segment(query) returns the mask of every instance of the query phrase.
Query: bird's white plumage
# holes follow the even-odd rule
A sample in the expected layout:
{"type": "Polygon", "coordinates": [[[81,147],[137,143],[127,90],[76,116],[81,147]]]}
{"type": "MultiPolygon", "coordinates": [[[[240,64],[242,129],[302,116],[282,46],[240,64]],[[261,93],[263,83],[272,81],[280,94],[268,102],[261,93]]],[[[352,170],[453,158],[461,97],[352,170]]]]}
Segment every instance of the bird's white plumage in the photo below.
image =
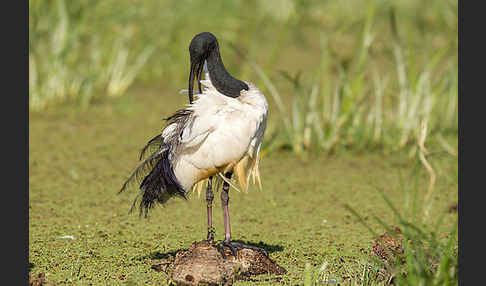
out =
{"type": "MultiPolygon", "coordinates": [[[[218,92],[209,79],[200,80],[204,88],[202,94],[198,94],[197,98],[187,109],[192,110],[191,120],[182,133],[176,158],[172,161],[175,175],[183,188],[188,191],[197,183],[217,173],[234,170],[240,184],[246,190],[248,180],[251,174],[259,180],[258,169],[258,160],[259,152],[266,126],[268,107],[265,97],[257,87],[250,82],[246,82],[249,87],[248,91],[242,89],[240,97],[234,98],[226,96],[218,92]]],[[[171,133],[176,128],[169,126],[163,131],[163,138],[171,133]]]]}

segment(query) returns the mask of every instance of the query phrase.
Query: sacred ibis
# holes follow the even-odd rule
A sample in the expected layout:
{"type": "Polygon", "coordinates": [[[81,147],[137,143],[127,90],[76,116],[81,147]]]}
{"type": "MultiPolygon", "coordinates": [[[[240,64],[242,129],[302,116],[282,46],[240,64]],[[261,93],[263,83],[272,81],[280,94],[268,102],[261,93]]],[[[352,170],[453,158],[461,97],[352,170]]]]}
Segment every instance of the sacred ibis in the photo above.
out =
{"type": "Polygon", "coordinates": [[[146,158],[134,171],[121,188],[121,193],[131,181],[141,182],[139,186],[140,191],[132,204],[132,210],[139,199],[140,215],[145,214],[157,203],[163,204],[171,197],[178,196],[186,199],[189,192],[193,190],[201,191],[203,184],[207,184],[206,193],[208,228],[207,240],[217,247],[225,259],[224,248],[230,249],[236,257],[236,249],[247,248],[265,251],[257,247],[237,242],[231,240],[230,218],[228,205],[229,199],[228,195],[232,174],[236,176],[239,186],[246,192],[250,178],[261,186],[259,171],[259,153],[265,130],[268,112],[268,106],[264,95],[253,83],[239,80],[230,75],[223,64],[217,38],[207,31],[194,36],[189,46],[190,58],[190,69],[188,89],[189,103],[186,108],[180,109],[166,119],[168,123],[161,133],[151,139],[141,151],[140,160],[146,158]],[[214,196],[212,189],[212,178],[223,182],[221,197],[224,221],[225,239],[217,243],[214,242],[214,229],[212,223],[212,204],[214,196]],[[193,92],[193,80],[197,77],[198,93],[193,92]],[[200,79],[204,68],[207,67],[205,80],[200,79]]]}

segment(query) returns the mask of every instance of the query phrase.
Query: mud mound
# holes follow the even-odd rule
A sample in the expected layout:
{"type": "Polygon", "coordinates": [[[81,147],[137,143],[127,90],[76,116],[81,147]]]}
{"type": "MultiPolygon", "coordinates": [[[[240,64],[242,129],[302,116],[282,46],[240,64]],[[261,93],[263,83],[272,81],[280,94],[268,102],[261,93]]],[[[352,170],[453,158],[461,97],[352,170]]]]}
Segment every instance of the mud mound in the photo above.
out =
{"type": "Polygon", "coordinates": [[[160,260],[151,267],[155,270],[166,272],[172,280],[178,285],[199,285],[199,283],[206,285],[231,285],[235,280],[242,279],[248,279],[252,276],[266,273],[273,274],[285,274],[287,271],[260,251],[249,249],[238,249],[236,258],[229,250],[225,251],[227,257],[226,261],[215,247],[206,241],[199,242],[194,242],[188,250],[179,250],[175,256],[160,260]]]}

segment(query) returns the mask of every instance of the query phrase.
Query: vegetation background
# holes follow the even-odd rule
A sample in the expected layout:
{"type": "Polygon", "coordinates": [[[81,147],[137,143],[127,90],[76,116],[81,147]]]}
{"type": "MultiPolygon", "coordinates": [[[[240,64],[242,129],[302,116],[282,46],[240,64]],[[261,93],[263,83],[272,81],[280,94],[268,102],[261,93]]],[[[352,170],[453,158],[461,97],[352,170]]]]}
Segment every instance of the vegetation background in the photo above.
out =
{"type": "Polygon", "coordinates": [[[178,91],[187,87],[189,66],[188,45],[194,34],[209,30],[218,37],[224,62],[231,74],[238,78],[254,82],[262,89],[269,103],[270,115],[263,148],[262,173],[265,191],[245,195],[234,192],[235,233],[251,241],[266,243],[274,258],[290,271],[280,283],[309,285],[328,277],[338,279],[339,283],[361,284],[416,283],[457,284],[457,214],[444,211],[457,201],[458,77],[458,28],[457,1],[445,0],[420,1],[416,0],[325,1],[309,0],[230,1],[80,0],[29,0],[29,7],[29,259],[32,273],[48,273],[49,280],[78,285],[88,284],[166,282],[166,277],[149,269],[154,260],[204,237],[204,220],[201,200],[177,201],[155,211],[150,220],[140,220],[126,214],[132,198],[128,195],[115,196],[118,186],[135,165],[138,149],[163,126],[162,119],[188,102],[178,91]],[[424,245],[409,244],[405,248],[405,262],[388,266],[389,280],[379,279],[382,262],[370,260],[369,246],[379,233],[388,230],[390,225],[399,225],[409,241],[427,241],[424,245]],[[173,219],[177,213],[177,224],[168,226],[167,221],[173,219]],[[340,228],[352,220],[353,228],[340,228]],[[262,233],[261,237],[252,237],[250,233],[262,233]],[[74,239],[57,238],[73,234],[74,239]],[[266,222],[262,217],[276,217],[266,222]],[[285,224],[290,230],[282,233],[285,224]]]}

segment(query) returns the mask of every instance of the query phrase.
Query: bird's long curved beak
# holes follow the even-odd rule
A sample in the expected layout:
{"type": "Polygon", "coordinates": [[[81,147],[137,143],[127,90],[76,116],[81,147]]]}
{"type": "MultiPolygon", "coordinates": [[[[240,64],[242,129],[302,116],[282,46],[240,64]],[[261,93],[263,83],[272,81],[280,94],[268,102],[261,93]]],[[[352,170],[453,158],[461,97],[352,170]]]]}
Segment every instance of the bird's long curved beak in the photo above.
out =
{"type": "Polygon", "coordinates": [[[198,89],[199,93],[202,93],[201,84],[200,82],[203,70],[204,63],[204,59],[203,61],[191,60],[190,72],[189,79],[189,84],[188,89],[189,101],[192,105],[193,99],[193,95],[194,77],[196,76],[198,84],[198,89]]]}

